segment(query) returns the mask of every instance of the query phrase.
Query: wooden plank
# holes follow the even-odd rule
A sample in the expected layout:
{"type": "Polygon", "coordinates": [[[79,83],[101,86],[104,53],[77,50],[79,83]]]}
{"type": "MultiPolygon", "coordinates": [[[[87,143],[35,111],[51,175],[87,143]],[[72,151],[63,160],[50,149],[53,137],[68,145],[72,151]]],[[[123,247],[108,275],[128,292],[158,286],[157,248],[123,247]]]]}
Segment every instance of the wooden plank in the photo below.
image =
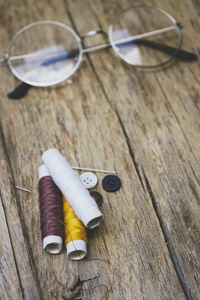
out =
{"type": "Polygon", "coordinates": [[[0,176],[1,196],[1,239],[1,265],[2,287],[1,291],[2,295],[1,299],[39,299],[40,295],[35,276],[33,264],[30,257],[28,241],[26,235],[26,230],[23,226],[23,216],[20,212],[20,208],[17,203],[17,197],[15,193],[14,182],[12,176],[12,171],[10,168],[10,162],[7,153],[8,149],[6,147],[4,138],[1,130],[0,149],[0,155],[1,159],[0,164],[1,172],[0,176]]]}
{"type": "MultiPolygon", "coordinates": [[[[154,207],[161,224],[165,237],[172,242],[170,252],[180,279],[183,285],[187,284],[186,291],[189,297],[198,298],[200,293],[199,250],[199,200],[200,196],[199,179],[200,172],[199,157],[200,152],[199,123],[199,103],[198,99],[199,89],[199,66],[197,62],[190,64],[178,63],[167,70],[157,73],[144,73],[133,71],[131,66],[126,65],[113,55],[112,51],[105,50],[101,52],[89,55],[97,78],[104,91],[109,102],[117,112],[129,144],[133,159],[137,168],[139,177],[142,183],[150,193],[154,207]],[[181,275],[183,271],[185,278],[181,275]]],[[[130,5],[131,1],[118,2],[114,1],[104,2],[88,0],[84,2],[78,1],[68,1],[68,6],[78,32],[82,34],[93,29],[100,28],[106,31],[115,14],[130,5]],[[84,5],[88,10],[82,9],[84,5]]],[[[162,4],[158,1],[151,1],[151,3],[165,9],[177,17],[177,20],[186,24],[186,37],[183,44],[185,48],[198,53],[197,33],[198,23],[196,10],[191,1],[182,1],[178,6],[178,11],[174,6],[174,2],[168,1],[162,4]]],[[[137,0],[134,4],[141,3],[137,0]]]]}
{"type": "MultiPolygon", "coordinates": [[[[9,223],[18,222],[17,227],[10,229],[13,243],[15,238],[15,228],[20,228],[20,220],[23,228],[23,234],[19,234],[19,240],[25,234],[25,242],[29,257],[39,285],[43,299],[76,299],[79,294],[85,299],[184,299],[185,297],[172,264],[157,217],[153,209],[150,196],[142,187],[133,163],[124,134],[115,111],[108,102],[97,80],[94,76],[89,62],[85,60],[81,67],[73,77],[71,84],[52,89],[32,89],[27,97],[20,101],[12,101],[7,99],[8,88],[14,88],[18,82],[9,72],[5,65],[0,76],[1,80],[1,124],[6,147],[12,170],[12,174],[15,184],[29,189],[34,193],[28,194],[18,191],[18,205],[8,217],[9,223]],[[97,231],[90,233],[88,259],[82,262],[70,262],[66,257],[65,252],[58,256],[50,256],[42,251],[41,238],[39,228],[39,213],[37,183],[37,169],[41,162],[41,153],[48,148],[53,146],[59,148],[72,164],[100,168],[117,169],[122,180],[123,187],[117,194],[109,194],[103,191],[99,184],[98,189],[104,196],[103,210],[105,217],[104,223],[97,231]],[[18,211],[19,216],[13,214],[18,211]]],[[[0,21],[4,32],[1,42],[5,48],[5,43],[17,29],[31,21],[43,19],[52,19],[70,24],[65,11],[66,7],[62,1],[23,1],[13,1],[5,14],[5,4],[0,10],[3,17],[0,21]]],[[[24,264],[25,257],[21,253],[18,257],[17,265],[22,284],[26,284],[20,266],[24,264]]],[[[17,253],[21,248],[15,243],[17,253]]]]}
{"type": "Polygon", "coordinates": [[[7,226],[6,220],[3,209],[2,202],[0,202],[0,239],[1,243],[0,250],[0,298],[3,299],[9,299],[7,300],[14,299],[12,295],[15,295],[15,299],[23,299],[20,283],[18,277],[17,271],[15,263],[15,259],[13,255],[12,247],[11,242],[9,236],[9,232],[7,226]],[[13,278],[10,281],[9,278],[13,278]]]}

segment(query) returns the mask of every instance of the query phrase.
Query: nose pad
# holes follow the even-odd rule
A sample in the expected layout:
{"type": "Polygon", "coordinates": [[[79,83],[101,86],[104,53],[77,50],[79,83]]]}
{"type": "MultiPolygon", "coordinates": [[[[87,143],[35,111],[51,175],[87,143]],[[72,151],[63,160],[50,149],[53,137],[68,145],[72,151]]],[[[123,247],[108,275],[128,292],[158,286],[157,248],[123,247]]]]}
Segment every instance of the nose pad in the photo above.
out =
{"type": "Polygon", "coordinates": [[[82,42],[85,38],[93,36],[100,34],[105,35],[103,36],[108,37],[108,34],[102,30],[93,30],[88,32],[82,36],[81,37],[82,42]]]}

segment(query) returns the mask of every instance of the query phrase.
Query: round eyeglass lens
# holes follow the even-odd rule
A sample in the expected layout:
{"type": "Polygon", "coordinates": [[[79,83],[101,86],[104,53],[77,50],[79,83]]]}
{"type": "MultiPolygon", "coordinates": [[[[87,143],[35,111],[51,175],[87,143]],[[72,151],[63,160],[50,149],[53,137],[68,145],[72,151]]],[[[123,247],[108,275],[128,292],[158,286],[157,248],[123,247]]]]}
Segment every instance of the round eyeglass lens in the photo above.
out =
{"type": "Polygon", "coordinates": [[[113,23],[109,28],[109,36],[110,42],[115,52],[125,61],[130,64],[138,67],[149,68],[160,67],[168,63],[174,59],[180,49],[181,43],[181,31],[175,20],[166,12],[158,8],[150,6],[135,6],[127,9],[118,14],[113,23]]]}
{"type": "Polygon", "coordinates": [[[10,43],[8,49],[8,63],[12,71],[17,78],[24,82],[34,86],[48,86],[60,83],[71,76],[79,66],[82,56],[82,47],[80,39],[73,30],[61,23],[50,21],[41,21],[28,25],[15,34],[10,43]]]}

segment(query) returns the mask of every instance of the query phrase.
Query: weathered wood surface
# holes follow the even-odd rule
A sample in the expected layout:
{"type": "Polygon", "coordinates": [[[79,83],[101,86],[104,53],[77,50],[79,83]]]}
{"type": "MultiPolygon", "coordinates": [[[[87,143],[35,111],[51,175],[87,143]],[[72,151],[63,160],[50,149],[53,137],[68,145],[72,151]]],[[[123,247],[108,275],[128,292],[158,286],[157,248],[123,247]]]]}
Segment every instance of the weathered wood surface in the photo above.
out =
{"type": "MultiPolygon", "coordinates": [[[[200,175],[199,67],[199,63],[178,63],[159,73],[138,73],[114,55],[111,49],[86,56],[77,73],[72,78],[72,83],[54,89],[40,88],[30,90],[25,99],[18,101],[8,100],[6,94],[19,83],[5,64],[1,65],[0,111],[1,141],[1,171],[0,175],[1,197],[0,211],[1,221],[0,248],[1,286],[0,299],[200,299],[199,229],[200,175]],[[88,258],[81,262],[70,262],[64,251],[61,255],[51,256],[42,251],[40,231],[37,179],[37,169],[41,162],[41,153],[52,146],[57,147],[72,164],[100,168],[116,169],[122,181],[122,189],[114,194],[105,193],[99,184],[98,189],[104,197],[103,211],[105,220],[98,230],[89,234],[88,258]],[[31,195],[14,189],[15,185],[23,186],[31,190],[31,195]]],[[[3,55],[9,40],[18,29],[27,24],[39,20],[56,20],[71,26],[81,35],[90,30],[100,28],[107,30],[108,26],[117,12],[133,3],[129,1],[105,1],[95,0],[51,1],[15,0],[7,2],[0,0],[0,54],[3,55]]],[[[147,1],[165,9],[185,25],[183,47],[199,54],[199,16],[200,6],[198,2],[190,0],[177,3],[171,0],[161,3],[157,0],[147,1]]]]}

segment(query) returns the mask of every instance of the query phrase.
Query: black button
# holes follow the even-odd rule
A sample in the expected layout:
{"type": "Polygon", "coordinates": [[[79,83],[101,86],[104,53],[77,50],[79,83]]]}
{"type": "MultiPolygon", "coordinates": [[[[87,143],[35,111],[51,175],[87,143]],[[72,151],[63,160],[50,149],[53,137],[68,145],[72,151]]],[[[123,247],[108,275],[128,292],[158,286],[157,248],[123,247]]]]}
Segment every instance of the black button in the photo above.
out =
{"type": "Polygon", "coordinates": [[[113,192],[118,190],[121,186],[121,182],[119,177],[115,175],[108,175],[104,177],[102,181],[102,185],[105,190],[109,192],[113,192]]]}
{"type": "Polygon", "coordinates": [[[101,194],[95,191],[90,191],[90,195],[93,197],[96,202],[99,208],[101,206],[103,202],[103,198],[102,198],[101,194]]]}

